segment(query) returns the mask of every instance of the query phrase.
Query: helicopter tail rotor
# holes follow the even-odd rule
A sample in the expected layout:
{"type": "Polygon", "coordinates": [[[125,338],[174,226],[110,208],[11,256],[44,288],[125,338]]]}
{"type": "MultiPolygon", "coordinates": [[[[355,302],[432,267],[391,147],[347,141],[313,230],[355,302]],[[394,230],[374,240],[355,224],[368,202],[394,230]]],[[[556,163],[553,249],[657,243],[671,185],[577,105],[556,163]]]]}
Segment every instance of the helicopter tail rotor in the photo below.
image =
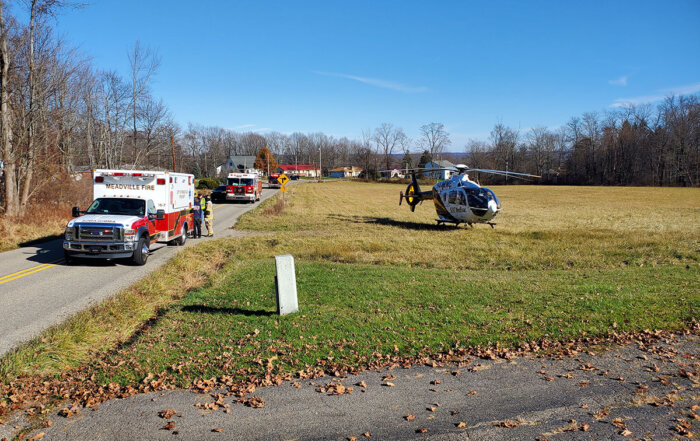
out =
{"type": "Polygon", "coordinates": [[[417,181],[415,171],[411,171],[412,179],[408,185],[405,192],[400,192],[400,198],[399,205],[401,205],[404,198],[410,207],[412,212],[415,211],[416,205],[423,200],[425,195],[421,193],[419,185],[417,181]]]}

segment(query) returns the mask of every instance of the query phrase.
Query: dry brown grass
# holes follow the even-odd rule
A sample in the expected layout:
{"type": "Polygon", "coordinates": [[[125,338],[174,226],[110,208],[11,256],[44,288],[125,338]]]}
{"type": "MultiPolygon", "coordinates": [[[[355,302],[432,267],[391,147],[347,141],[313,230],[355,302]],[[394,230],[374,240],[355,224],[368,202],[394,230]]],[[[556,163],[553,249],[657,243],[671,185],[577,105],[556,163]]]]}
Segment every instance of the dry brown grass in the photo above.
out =
{"type": "Polygon", "coordinates": [[[46,186],[33,200],[32,204],[28,208],[26,214],[20,218],[12,218],[0,215],[0,252],[17,248],[29,242],[53,238],[63,233],[67,223],[71,218],[71,210],[74,205],[85,209],[92,199],[92,182],[88,177],[78,181],[71,180],[65,177],[57,177],[55,181],[46,186]]]}
{"type": "Polygon", "coordinates": [[[472,228],[436,227],[435,212],[432,202],[425,202],[412,213],[406,206],[398,207],[400,185],[346,182],[308,183],[293,187],[293,203],[278,216],[264,216],[254,213],[246,214],[236,228],[277,232],[274,243],[262,238],[250,244],[247,251],[266,257],[288,252],[308,260],[463,269],[486,269],[490,268],[527,269],[610,268],[630,265],[689,264],[697,266],[700,256],[700,189],[670,188],[578,187],[512,186],[492,187],[502,202],[503,210],[496,219],[496,229],[481,224],[472,228]]]}

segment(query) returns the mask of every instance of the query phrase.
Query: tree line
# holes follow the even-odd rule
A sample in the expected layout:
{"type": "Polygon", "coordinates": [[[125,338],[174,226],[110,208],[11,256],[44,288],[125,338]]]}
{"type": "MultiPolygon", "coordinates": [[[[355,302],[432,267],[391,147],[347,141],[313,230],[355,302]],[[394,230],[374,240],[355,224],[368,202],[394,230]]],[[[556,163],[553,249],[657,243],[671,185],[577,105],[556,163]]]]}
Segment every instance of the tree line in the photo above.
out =
{"type": "Polygon", "coordinates": [[[460,153],[447,152],[453,142],[443,123],[433,122],[420,126],[416,140],[408,137],[403,129],[388,122],[362,132],[358,140],[319,133],[245,133],[214,126],[189,124],[184,128],[177,124],[165,103],[151,89],[161,61],[157,52],[135,41],[127,54],[130,69],[125,77],[113,70],[97,69],[89,60],[58,37],[50,25],[62,8],[74,6],[62,0],[21,0],[13,3],[28,18],[23,22],[8,12],[6,0],[0,2],[0,214],[21,217],[33,201],[47,199],[76,171],[97,168],[146,168],[175,169],[203,176],[214,176],[219,165],[232,155],[257,155],[264,146],[279,164],[321,164],[324,174],[334,167],[352,165],[363,168],[368,179],[376,178],[381,170],[422,165],[432,159],[450,159],[475,167],[528,172],[544,176],[542,182],[567,184],[699,186],[700,179],[700,106],[697,95],[670,97],[659,105],[624,108],[604,113],[584,113],[557,130],[539,126],[524,132],[496,123],[487,141],[470,141],[460,153]]]}
{"type": "MultiPolygon", "coordinates": [[[[470,141],[466,150],[470,167],[520,171],[544,176],[540,182],[579,185],[696,186],[700,185],[700,103],[697,95],[670,96],[654,108],[650,105],[625,107],[602,113],[588,112],[579,117],[572,117],[566,125],[554,130],[544,127],[535,127],[523,133],[498,123],[493,127],[488,142],[470,141]]],[[[502,183],[503,177],[484,178],[502,183]]]]}

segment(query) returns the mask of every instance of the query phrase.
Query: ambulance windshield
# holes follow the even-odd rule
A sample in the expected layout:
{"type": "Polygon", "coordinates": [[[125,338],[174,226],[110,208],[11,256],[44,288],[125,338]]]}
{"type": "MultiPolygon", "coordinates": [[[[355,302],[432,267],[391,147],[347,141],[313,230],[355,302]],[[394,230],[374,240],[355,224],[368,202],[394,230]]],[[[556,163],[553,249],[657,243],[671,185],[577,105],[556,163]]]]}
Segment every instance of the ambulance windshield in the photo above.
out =
{"type": "Polygon", "coordinates": [[[105,198],[97,198],[90,206],[87,211],[87,214],[100,214],[136,216],[143,217],[145,213],[145,201],[137,199],[105,198]]]}

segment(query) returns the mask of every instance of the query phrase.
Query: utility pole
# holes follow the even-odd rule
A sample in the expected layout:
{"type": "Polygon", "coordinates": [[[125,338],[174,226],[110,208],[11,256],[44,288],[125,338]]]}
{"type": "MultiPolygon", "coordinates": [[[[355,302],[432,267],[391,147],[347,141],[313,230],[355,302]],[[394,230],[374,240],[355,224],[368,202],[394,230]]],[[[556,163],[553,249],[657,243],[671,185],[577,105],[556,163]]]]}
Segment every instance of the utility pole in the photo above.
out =
{"type": "Polygon", "coordinates": [[[174,136],[171,136],[171,150],[172,156],[173,172],[177,172],[175,159],[174,140],[174,136]]]}
{"type": "Polygon", "coordinates": [[[322,182],[322,171],[321,154],[321,149],[319,146],[319,182],[322,182]]]}

